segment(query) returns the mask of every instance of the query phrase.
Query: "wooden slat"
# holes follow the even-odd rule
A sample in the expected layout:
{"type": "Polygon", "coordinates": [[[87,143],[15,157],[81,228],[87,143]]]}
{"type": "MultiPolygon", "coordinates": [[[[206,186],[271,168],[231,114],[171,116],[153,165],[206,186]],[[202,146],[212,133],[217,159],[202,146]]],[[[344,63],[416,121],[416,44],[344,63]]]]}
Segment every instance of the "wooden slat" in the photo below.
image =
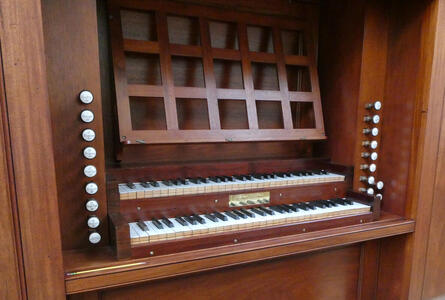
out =
{"type": "Polygon", "coordinates": [[[146,85],[138,84],[129,84],[128,87],[128,96],[149,97],[163,97],[164,95],[164,90],[163,86],[146,85]]]}
{"type": "Polygon", "coordinates": [[[235,60],[241,60],[241,55],[240,51],[231,49],[212,48],[212,53],[214,58],[218,59],[235,60]]]}
{"type": "Polygon", "coordinates": [[[164,130],[134,131],[130,132],[127,136],[127,144],[138,144],[137,140],[151,141],[150,143],[156,144],[173,143],[190,143],[213,142],[244,141],[268,141],[305,140],[309,140],[326,139],[324,132],[317,129],[301,129],[297,130],[289,129],[258,129],[254,130],[250,129],[239,129],[235,130],[164,130]]]}
{"type": "Polygon", "coordinates": [[[308,66],[310,65],[310,61],[308,57],[306,56],[290,55],[286,55],[284,58],[285,64],[289,65],[308,66]]]}
{"type": "Polygon", "coordinates": [[[208,92],[206,88],[188,87],[175,87],[174,89],[176,97],[179,98],[199,98],[204,99],[208,96],[208,92]]]}
{"type": "Polygon", "coordinates": [[[124,47],[124,51],[129,52],[145,53],[154,54],[158,54],[159,52],[159,43],[157,42],[151,41],[147,41],[128,39],[124,39],[123,41],[124,47]]]}
{"type": "Polygon", "coordinates": [[[277,60],[276,56],[274,53],[258,52],[249,52],[248,55],[249,59],[254,62],[271,63],[275,63],[277,60]]]}
{"type": "Polygon", "coordinates": [[[203,50],[201,46],[190,45],[170,44],[169,47],[171,56],[172,55],[184,56],[193,57],[202,57],[203,55],[203,50]]]}
{"type": "Polygon", "coordinates": [[[203,64],[206,88],[205,89],[207,93],[207,100],[210,128],[211,129],[219,129],[221,128],[219,112],[218,105],[218,101],[216,91],[216,84],[214,72],[213,60],[209,28],[209,24],[204,18],[200,17],[199,19],[202,49],[204,55],[203,60],[203,64]]]}
{"type": "Polygon", "coordinates": [[[157,29],[160,51],[160,59],[161,73],[164,90],[164,101],[166,116],[167,130],[173,130],[178,129],[178,125],[176,105],[176,101],[174,91],[174,81],[172,71],[171,61],[171,57],[169,51],[167,21],[165,13],[156,12],[156,19],[157,29]]]}
{"type": "Polygon", "coordinates": [[[317,97],[311,92],[294,92],[290,91],[289,94],[289,99],[290,101],[301,102],[313,102],[317,100],[317,97]]]}
{"type": "Polygon", "coordinates": [[[245,90],[241,89],[218,89],[216,90],[217,94],[217,98],[220,99],[226,99],[241,100],[245,100],[246,98],[246,94],[245,90]]]}
{"type": "Polygon", "coordinates": [[[110,30],[113,36],[111,40],[111,46],[113,65],[113,70],[116,100],[116,105],[118,113],[118,118],[120,141],[132,128],[131,124],[130,107],[127,91],[127,82],[125,56],[123,46],[123,40],[121,18],[119,7],[112,1],[110,1],[109,11],[111,17],[109,20],[109,24],[110,30]]]}
{"type": "Polygon", "coordinates": [[[118,0],[119,5],[124,8],[143,10],[153,10],[160,11],[167,14],[178,14],[195,17],[204,16],[209,19],[230,22],[245,22],[254,25],[270,26],[271,24],[282,28],[294,30],[300,30],[304,28],[305,23],[302,19],[298,19],[291,17],[282,16],[278,17],[263,15],[259,19],[258,14],[246,12],[229,11],[222,9],[209,6],[200,6],[199,9],[192,5],[185,3],[161,0],[142,1],[138,0],[118,0]]]}
{"type": "Polygon", "coordinates": [[[293,127],[291,111],[290,103],[289,98],[288,84],[287,79],[286,68],[283,55],[282,43],[281,38],[281,33],[279,29],[275,27],[273,30],[273,42],[276,55],[277,62],[277,66],[278,78],[281,96],[281,103],[283,118],[284,129],[292,129],[293,127]]]}
{"type": "Polygon", "coordinates": [[[249,127],[251,129],[258,129],[258,119],[255,100],[254,89],[252,74],[252,70],[251,65],[248,54],[249,53],[247,35],[247,27],[245,23],[239,23],[238,26],[238,31],[239,45],[242,58],[242,66],[243,78],[244,86],[246,94],[246,103],[248,119],[249,127]]]}
{"type": "Polygon", "coordinates": [[[283,99],[283,95],[282,92],[278,91],[266,90],[256,90],[254,91],[255,99],[258,100],[263,100],[280,101],[283,99]]]}

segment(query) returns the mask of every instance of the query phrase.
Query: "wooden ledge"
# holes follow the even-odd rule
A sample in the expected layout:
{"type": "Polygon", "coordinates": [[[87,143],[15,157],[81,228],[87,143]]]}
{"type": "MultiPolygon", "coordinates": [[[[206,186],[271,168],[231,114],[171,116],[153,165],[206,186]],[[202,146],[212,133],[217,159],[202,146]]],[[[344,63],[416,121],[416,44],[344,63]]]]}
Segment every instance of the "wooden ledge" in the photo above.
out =
{"type": "Polygon", "coordinates": [[[352,244],[370,240],[414,232],[415,221],[384,213],[379,221],[359,225],[337,228],[262,240],[247,243],[162,256],[157,257],[119,261],[115,259],[111,248],[108,247],[94,250],[70,251],[64,251],[66,290],[67,294],[71,294],[131,284],[225,267],[274,258],[352,244]]]}

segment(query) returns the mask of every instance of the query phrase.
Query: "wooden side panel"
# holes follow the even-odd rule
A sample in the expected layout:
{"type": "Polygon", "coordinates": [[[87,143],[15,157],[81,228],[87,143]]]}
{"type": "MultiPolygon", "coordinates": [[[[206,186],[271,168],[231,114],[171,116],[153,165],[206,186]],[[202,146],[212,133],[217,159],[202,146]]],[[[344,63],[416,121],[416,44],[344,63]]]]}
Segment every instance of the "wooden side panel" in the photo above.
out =
{"type": "Polygon", "coordinates": [[[89,215],[95,215],[100,219],[101,224],[97,231],[102,235],[102,241],[98,245],[106,245],[108,238],[105,175],[105,167],[102,123],[100,82],[96,8],[96,1],[92,0],[84,1],[62,1],[44,0],[43,5],[43,13],[46,55],[47,59],[48,81],[53,133],[59,206],[59,210],[61,218],[62,242],[64,249],[70,249],[91,246],[88,241],[88,234],[87,219],[89,215]],[[90,90],[94,96],[93,103],[86,105],[79,100],[79,95],[82,90],[90,90]],[[99,203],[99,210],[91,214],[85,208],[85,202],[92,197],[99,203]],[[91,142],[84,141],[81,136],[81,131],[88,128],[95,130],[96,138],[91,142]],[[81,121],[80,114],[85,109],[91,110],[95,116],[93,122],[87,124],[81,121]],[[95,147],[97,154],[96,158],[90,160],[85,158],[82,153],[85,147],[95,147]],[[94,165],[97,170],[97,175],[92,178],[86,177],[83,173],[83,168],[87,165],[94,165]],[[95,182],[100,190],[94,195],[85,194],[85,185],[90,182],[95,182]]]}
{"type": "Polygon", "coordinates": [[[0,282],[4,283],[3,287],[0,291],[0,298],[13,300],[20,299],[26,295],[23,273],[23,262],[21,252],[21,244],[19,238],[19,230],[18,226],[16,200],[14,190],[13,174],[11,168],[11,160],[9,132],[9,128],[7,118],[5,92],[3,84],[2,62],[0,54],[0,249],[1,247],[0,256],[0,282]]]}
{"type": "MultiPolygon", "coordinates": [[[[445,186],[445,110],[442,108],[440,136],[438,151],[438,155],[436,163],[437,169],[435,173],[434,188],[434,196],[432,201],[431,210],[426,212],[431,213],[430,220],[428,248],[426,256],[420,251],[415,258],[420,257],[425,257],[426,266],[424,270],[425,274],[423,281],[423,295],[422,299],[431,299],[445,296],[445,222],[443,216],[445,209],[445,200],[444,200],[445,186]]],[[[431,87],[431,97],[430,101],[433,103],[442,102],[442,107],[445,101],[445,87],[444,83],[445,79],[445,4],[442,0],[437,5],[438,12],[437,19],[438,21],[436,35],[437,39],[436,44],[431,87]]],[[[429,215],[426,214],[421,216],[425,218],[429,215]]]]}
{"type": "Polygon", "coordinates": [[[6,0],[0,2],[1,23],[0,32],[1,47],[3,56],[4,78],[9,122],[16,193],[20,227],[28,299],[63,299],[65,295],[63,276],[62,259],[56,185],[46,76],[40,0],[6,0]]]}
{"type": "Polygon", "coordinates": [[[362,55],[364,27],[364,1],[348,0],[339,5],[338,1],[331,0],[321,3],[319,61],[320,87],[326,133],[328,140],[323,146],[324,155],[331,158],[333,163],[352,166],[354,162],[354,154],[356,123],[357,102],[360,86],[360,70],[362,62],[362,55]]]}
{"type": "Polygon", "coordinates": [[[330,300],[355,299],[357,294],[357,286],[360,255],[360,245],[343,248],[307,255],[293,256],[275,260],[253,263],[248,265],[201,273],[195,275],[172,278],[138,286],[105,291],[102,295],[102,300],[113,300],[130,298],[137,299],[253,299],[319,299],[330,300]]]}

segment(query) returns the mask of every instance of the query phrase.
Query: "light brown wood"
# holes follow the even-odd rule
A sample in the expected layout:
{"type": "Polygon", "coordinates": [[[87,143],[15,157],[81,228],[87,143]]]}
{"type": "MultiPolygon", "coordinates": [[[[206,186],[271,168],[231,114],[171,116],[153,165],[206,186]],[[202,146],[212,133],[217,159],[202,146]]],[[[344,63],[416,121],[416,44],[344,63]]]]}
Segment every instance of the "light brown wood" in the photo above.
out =
{"type": "Polygon", "coordinates": [[[62,256],[54,160],[47,86],[41,11],[40,1],[9,0],[0,2],[0,10],[2,17],[0,36],[3,60],[4,76],[10,133],[16,194],[25,273],[27,298],[32,299],[63,299],[65,295],[63,280],[62,256]],[[40,131],[36,135],[36,127],[40,131]]]}
{"type": "Polygon", "coordinates": [[[19,229],[16,198],[15,195],[10,144],[8,119],[7,118],[7,112],[3,76],[2,72],[3,68],[0,54],[0,89],[0,191],[0,249],[0,264],[2,268],[0,275],[0,281],[4,283],[3,287],[0,291],[0,298],[5,299],[17,300],[26,298],[26,288],[24,279],[22,249],[19,234],[19,229]]]}

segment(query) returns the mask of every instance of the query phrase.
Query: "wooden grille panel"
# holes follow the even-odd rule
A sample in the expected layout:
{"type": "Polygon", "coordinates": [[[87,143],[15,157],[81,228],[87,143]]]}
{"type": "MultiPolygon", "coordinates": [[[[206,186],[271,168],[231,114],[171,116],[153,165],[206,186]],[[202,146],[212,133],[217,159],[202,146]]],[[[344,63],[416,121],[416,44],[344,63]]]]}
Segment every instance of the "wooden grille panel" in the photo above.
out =
{"type": "Polygon", "coordinates": [[[176,2],[151,0],[147,1],[111,0],[110,5],[110,25],[120,142],[127,144],[191,143],[208,142],[325,139],[323,120],[314,51],[312,26],[309,20],[232,11],[197,5],[186,5],[176,2]],[[158,99],[155,114],[150,113],[150,105],[139,104],[147,111],[142,113],[130,105],[130,99],[158,99]],[[140,120],[144,116],[154,115],[165,123],[161,126],[134,126],[134,124],[155,124],[149,120],[140,120]],[[233,104],[220,106],[223,100],[242,101],[242,105],[233,104]],[[230,127],[229,120],[236,120],[236,116],[241,116],[245,119],[230,127]],[[299,102],[308,103],[303,110],[295,110],[299,102]],[[296,122],[306,118],[312,119],[303,126],[296,122]],[[189,105],[178,104],[179,99],[188,99],[189,105]],[[164,110],[159,109],[159,103],[163,103],[164,110]],[[158,116],[160,111],[164,113],[165,117],[158,116]],[[236,108],[243,108],[239,113],[236,108]]]}

